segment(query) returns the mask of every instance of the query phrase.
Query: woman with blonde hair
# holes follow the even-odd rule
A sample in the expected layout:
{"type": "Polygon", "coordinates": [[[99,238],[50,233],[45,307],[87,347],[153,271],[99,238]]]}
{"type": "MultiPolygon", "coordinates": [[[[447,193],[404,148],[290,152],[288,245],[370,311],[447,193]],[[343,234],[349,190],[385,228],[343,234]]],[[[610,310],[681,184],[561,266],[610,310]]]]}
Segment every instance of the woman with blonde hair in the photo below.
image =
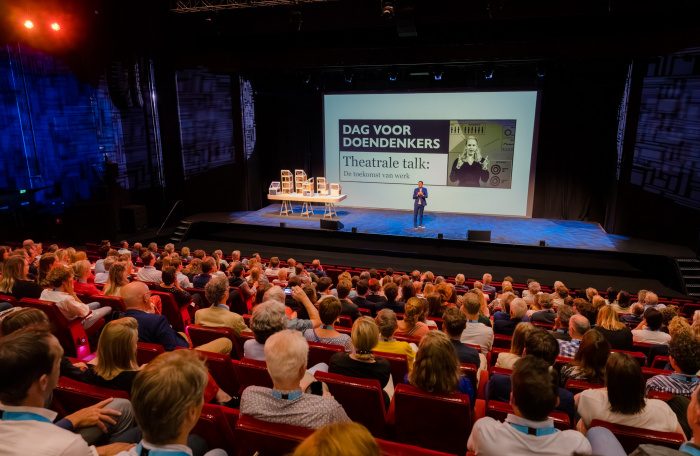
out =
{"type": "MultiPolygon", "coordinates": [[[[336,353],[330,358],[328,372],[351,377],[370,379],[379,380],[381,388],[385,388],[390,380],[390,362],[385,358],[375,357],[372,351],[379,341],[379,329],[374,320],[368,316],[364,316],[357,319],[352,326],[351,339],[354,349],[354,353],[336,353]]],[[[389,396],[384,392],[385,407],[389,407],[389,396]]]]}
{"type": "Polygon", "coordinates": [[[73,285],[75,293],[79,295],[83,295],[94,296],[103,294],[95,285],[88,283],[91,272],[91,265],[89,260],[84,260],[74,263],[73,267],[75,278],[73,285]]]}
{"type": "Polygon", "coordinates": [[[345,423],[338,423],[325,426],[317,430],[298,445],[292,456],[380,456],[381,452],[378,444],[375,439],[367,429],[361,424],[354,422],[349,422],[345,423]]]}
{"type": "Polygon", "coordinates": [[[60,265],[56,255],[51,253],[46,254],[42,255],[39,261],[37,283],[42,286],[47,286],[45,283],[49,271],[55,267],[60,265]]]}
{"type": "Polygon", "coordinates": [[[18,300],[25,298],[39,299],[43,291],[42,287],[26,277],[29,270],[29,264],[25,258],[19,255],[11,255],[3,263],[3,273],[0,282],[0,293],[10,295],[18,300]]]}
{"type": "Polygon", "coordinates": [[[180,254],[181,257],[183,261],[192,261],[193,257],[191,256],[189,247],[182,247],[180,254]]]}
{"type": "Polygon", "coordinates": [[[397,322],[398,325],[394,335],[414,337],[422,337],[430,331],[428,325],[421,321],[421,317],[424,312],[422,300],[416,297],[409,298],[404,307],[404,316],[403,320],[397,322]]]}
{"type": "Polygon", "coordinates": [[[619,320],[619,317],[613,306],[604,305],[598,312],[595,329],[601,333],[609,343],[612,349],[627,351],[632,351],[633,341],[633,336],[630,328],[619,320]]]}
{"type": "Polygon", "coordinates": [[[77,318],[83,318],[81,324],[85,329],[89,328],[103,318],[108,317],[111,312],[111,307],[102,307],[99,303],[95,302],[87,304],[82,303],[77,297],[73,289],[73,272],[72,268],[58,267],[51,270],[47,277],[47,283],[50,288],[45,289],[40,296],[42,300],[55,302],[59,310],[67,320],[71,321],[77,318]]]}
{"type": "Polygon", "coordinates": [[[129,283],[127,276],[127,267],[125,263],[115,263],[110,269],[108,278],[103,291],[105,296],[121,296],[121,288],[129,283]]]}
{"type": "Polygon", "coordinates": [[[421,340],[412,371],[405,376],[404,383],[412,385],[428,393],[441,394],[460,393],[469,395],[471,408],[474,408],[475,393],[470,381],[461,374],[459,361],[453,345],[449,338],[441,331],[431,331],[421,340]]]}
{"type": "Polygon", "coordinates": [[[535,328],[530,322],[520,322],[516,327],[513,334],[511,344],[511,348],[509,352],[503,352],[499,353],[495,366],[507,369],[513,369],[516,362],[522,358],[525,345],[525,341],[527,337],[535,328]]]}
{"type": "Polygon", "coordinates": [[[194,277],[202,273],[202,259],[196,258],[191,260],[187,267],[184,269],[183,273],[188,279],[190,283],[192,282],[194,277]]]}
{"type": "Polygon", "coordinates": [[[99,338],[96,357],[93,363],[88,364],[88,369],[84,374],[84,382],[106,388],[120,390],[130,393],[133,381],[139,369],[137,360],[138,324],[137,319],[126,317],[108,323],[103,329],[99,338]]]}
{"type": "MultiPolygon", "coordinates": [[[[700,310],[696,310],[694,313],[692,326],[691,326],[696,337],[700,339],[700,310]]],[[[670,324],[669,326],[669,332],[670,330],[670,324]]]]}

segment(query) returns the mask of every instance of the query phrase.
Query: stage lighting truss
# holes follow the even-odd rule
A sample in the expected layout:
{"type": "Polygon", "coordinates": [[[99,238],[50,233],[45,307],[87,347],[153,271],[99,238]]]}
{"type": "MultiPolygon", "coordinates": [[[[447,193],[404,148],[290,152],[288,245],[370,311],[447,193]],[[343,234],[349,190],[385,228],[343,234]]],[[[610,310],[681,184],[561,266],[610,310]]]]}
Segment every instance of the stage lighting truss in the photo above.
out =
{"type": "Polygon", "coordinates": [[[221,10],[245,8],[258,7],[285,6],[298,5],[302,3],[311,3],[337,1],[339,0],[171,0],[170,12],[184,13],[221,10]]]}

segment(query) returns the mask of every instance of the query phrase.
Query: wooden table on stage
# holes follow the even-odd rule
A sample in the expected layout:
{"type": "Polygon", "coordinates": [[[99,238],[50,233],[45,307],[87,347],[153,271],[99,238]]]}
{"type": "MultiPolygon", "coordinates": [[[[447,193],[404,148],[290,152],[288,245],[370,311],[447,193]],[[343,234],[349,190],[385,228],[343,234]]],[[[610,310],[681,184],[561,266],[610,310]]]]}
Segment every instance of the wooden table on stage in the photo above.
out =
{"type": "Polygon", "coordinates": [[[324,196],[317,193],[312,196],[304,196],[299,193],[295,193],[283,194],[282,193],[275,195],[268,195],[268,199],[274,201],[282,201],[280,215],[289,215],[289,213],[293,213],[292,202],[303,202],[302,212],[301,215],[309,217],[314,213],[311,204],[315,202],[325,204],[325,208],[323,218],[332,218],[336,216],[335,204],[347,198],[347,194],[342,194],[338,196],[324,196]]]}

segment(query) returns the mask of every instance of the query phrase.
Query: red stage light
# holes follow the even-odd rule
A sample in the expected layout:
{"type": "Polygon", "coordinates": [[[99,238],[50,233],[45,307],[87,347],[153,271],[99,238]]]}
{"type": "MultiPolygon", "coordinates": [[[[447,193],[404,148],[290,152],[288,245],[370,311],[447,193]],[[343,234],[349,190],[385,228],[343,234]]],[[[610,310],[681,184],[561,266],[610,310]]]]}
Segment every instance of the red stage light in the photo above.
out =
{"type": "Polygon", "coordinates": [[[60,29],[60,25],[57,23],[55,22],[51,24],[51,29],[53,29],[55,31],[59,31],[60,29]]]}
{"type": "Polygon", "coordinates": [[[29,29],[32,29],[34,26],[33,22],[29,20],[28,20],[24,22],[24,26],[29,29]]]}

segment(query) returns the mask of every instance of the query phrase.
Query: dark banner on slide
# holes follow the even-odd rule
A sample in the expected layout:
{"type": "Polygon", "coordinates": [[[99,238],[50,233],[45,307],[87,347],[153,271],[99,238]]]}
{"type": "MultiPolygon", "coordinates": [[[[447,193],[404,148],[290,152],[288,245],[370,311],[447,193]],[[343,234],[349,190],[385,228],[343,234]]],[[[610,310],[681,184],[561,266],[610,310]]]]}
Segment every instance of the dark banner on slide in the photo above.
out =
{"type": "Polygon", "coordinates": [[[499,188],[511,188],[511,183],[516,125],[516,120],[478,120],[474,119],[446,120],[395,120],[339,119],[339,173],[341,182],[359,182],[413,184],[421,180],[427,185],[499,188]]]}

